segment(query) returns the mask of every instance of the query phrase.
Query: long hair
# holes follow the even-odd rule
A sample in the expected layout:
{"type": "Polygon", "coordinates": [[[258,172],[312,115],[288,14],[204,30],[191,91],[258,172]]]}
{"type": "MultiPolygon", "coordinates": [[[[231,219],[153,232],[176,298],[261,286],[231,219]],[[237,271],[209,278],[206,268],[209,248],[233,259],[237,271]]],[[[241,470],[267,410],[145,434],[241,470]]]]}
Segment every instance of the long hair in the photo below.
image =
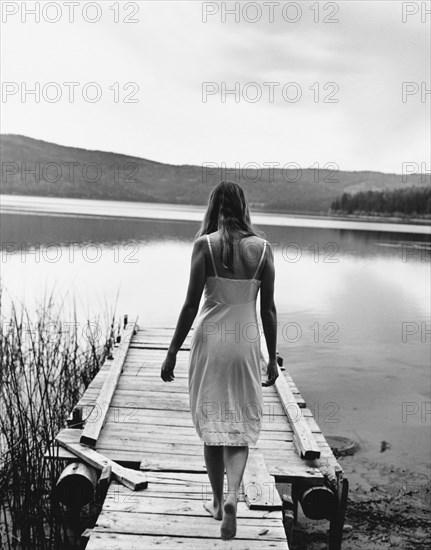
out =
{"type": "Polygon", "coordinates": [[[251,222],[249,208],[242,187],[236,183],[232,182],[221,182],[211,191],[206,212],[200,228],[196,234],[195,238],[220,230],[222,264],[231,271],[233,271],[233,232],[239,233],[242,237],[254,235],[261,236],[261,232],[257,231],[253,226],[251,222]]]}

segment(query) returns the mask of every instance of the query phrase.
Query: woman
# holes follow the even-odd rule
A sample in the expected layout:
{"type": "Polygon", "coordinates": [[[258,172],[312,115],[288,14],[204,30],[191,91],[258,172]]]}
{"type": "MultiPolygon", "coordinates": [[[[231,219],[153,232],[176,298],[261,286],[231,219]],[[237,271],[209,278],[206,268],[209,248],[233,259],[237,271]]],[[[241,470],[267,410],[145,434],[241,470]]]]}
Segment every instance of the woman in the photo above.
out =
{"type": "Polygon", "coordinates": [[[274,302],[274,265],[271,245],[259,236],[251,224],[249,210],[242,188],[236,183],[222,182],[212,190],[204,219],[194,242],[188,291],[174,334],[161,370],[161,377],[166,383],[173,380],[176,355],[187,335],[197,314],[202,294],[205,287],[205,299],[192,337],[189,361],[189,398],[193,424],[204,445],[205,462],[213,493],[213,501],[203,504],[216,520],[221,520],[221,539],[230,540],[236,535],[236,511],[239,489],[248,456],[248,446],[256,444],[262,425],[262,386],[273,385],[278,375],[276,359],[276,310],[274,302]],[[268,381],[261,383],[260,360],[260,336],[256,313],[256,300],[259,289],[261,318],[269,356],[267,368],[268,381]],[[226,498],[223,504],[224,472],[226,468],[228,487],[226,498]]]}

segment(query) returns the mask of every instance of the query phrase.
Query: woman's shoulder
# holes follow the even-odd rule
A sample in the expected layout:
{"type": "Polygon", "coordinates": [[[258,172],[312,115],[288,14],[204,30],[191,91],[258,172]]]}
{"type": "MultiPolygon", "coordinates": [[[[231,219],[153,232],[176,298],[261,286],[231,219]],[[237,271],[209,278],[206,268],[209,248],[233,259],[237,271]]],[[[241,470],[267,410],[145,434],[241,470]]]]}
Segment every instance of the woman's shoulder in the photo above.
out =
{"type": "Polygon", "coordinates": [[[203,253],[205,252],[208,245],[207,240],[207,235],[203,235],[194,239],[193,244],[193,248],[196,254],[197,253],[203,253]]]}
{"type": "MultiPolygon", "coordinates": [[[[269,246],[270,242],[264,237],[254,234],[250,235],[241,236],[239,239],[240,242],[250,244],[257,245],[261,247],[265,246],[269,246]]],[[[208,234],[203,235],[197,238],[196,241],[198,243],[206,243],[208,238],[212,243],[217,243],[220,239],[220,231],[215,231],[208,234]]]]}
{"type": "Polygon", "coordinates": [[[266,246],[267,245],[269,244],[269,240],[268,242],[267,239],[258,235],[248,235],[244,237],[244,240],[247,240],[247,242],[254,243],[263,246],[264,246],[266,242],[266,246]]]}

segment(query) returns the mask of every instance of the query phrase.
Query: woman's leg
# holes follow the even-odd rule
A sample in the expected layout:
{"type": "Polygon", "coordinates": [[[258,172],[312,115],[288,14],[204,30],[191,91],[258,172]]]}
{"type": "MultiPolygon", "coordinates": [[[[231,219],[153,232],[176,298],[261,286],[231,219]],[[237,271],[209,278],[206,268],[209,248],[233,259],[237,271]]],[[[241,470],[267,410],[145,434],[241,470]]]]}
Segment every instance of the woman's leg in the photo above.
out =
{"type": "Polygon", "coordinates": [[[224,449],[224,461],[226,469],[228,488],[223,511],[223,521],[221,527],[221,539],[228,540],[234,538],[236,533],[236,513],[239,490],[247,460],[249,450],[248,446],[226,446],[224,449]]]}
{"type": "Polygon", "coordinates": [[[204,507],[213,515],[215,519],[221,520],[222,518],[223,495],[224,475],[224,463],[223,446],[212,446],[204,444],[204,455],[207,471],[210,481],[213,493],[213,501],[211,501],[204,503],[204,507]]]}

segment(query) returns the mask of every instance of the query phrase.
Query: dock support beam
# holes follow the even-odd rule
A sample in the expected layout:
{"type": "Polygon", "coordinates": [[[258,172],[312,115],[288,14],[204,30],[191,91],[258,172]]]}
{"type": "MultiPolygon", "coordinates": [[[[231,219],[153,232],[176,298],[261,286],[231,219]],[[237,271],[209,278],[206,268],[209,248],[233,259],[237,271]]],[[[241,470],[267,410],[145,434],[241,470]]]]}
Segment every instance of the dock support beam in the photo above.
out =
{"type": "Polygon", "coordinates": [[[292,540],[293,530],[293,526],[296,521],[297,509],[297,503],[294,502],[291,496],[291,486],[287,491],[282,494],[283,516],[283,524],[285,531],[287,542],[290,549],[292,540]]]}
{"type": "Polygon", "coordinates": [[[337,505],[333,515],[330,520],[329,536],[328,545],[328,550],[340,550],[341,548],[343,530],[347,506],[348,492],[349,486],[347,478],[340,478],[338,483],[337,498],[337,505]]]}

